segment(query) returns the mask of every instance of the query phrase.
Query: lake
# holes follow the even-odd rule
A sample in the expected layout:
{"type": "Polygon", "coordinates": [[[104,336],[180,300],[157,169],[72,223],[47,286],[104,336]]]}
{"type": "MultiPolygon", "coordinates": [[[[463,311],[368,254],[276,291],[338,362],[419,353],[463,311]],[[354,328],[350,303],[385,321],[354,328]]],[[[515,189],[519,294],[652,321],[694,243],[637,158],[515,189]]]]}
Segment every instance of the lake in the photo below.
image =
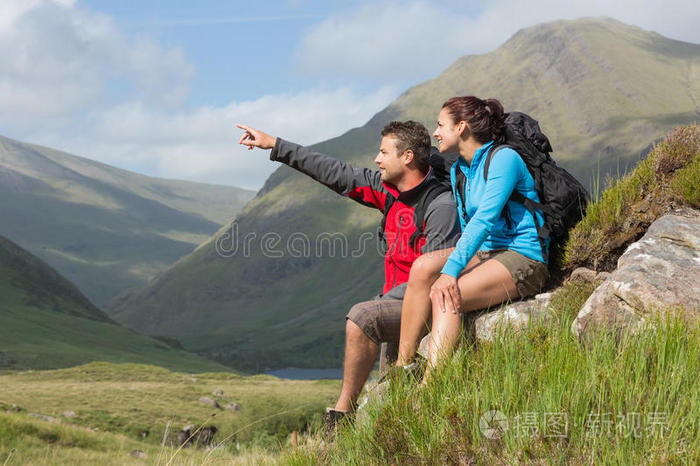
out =
{"type": "Polygon", "coordinates": [[[280,378],[296,380],[307,380],[330,379],[342,379],[342,368],[322,368],[318,369],[312,368],[298,368],[290,367],[274,370],[264,372],[265,374],[274,376],[280,378]]]}

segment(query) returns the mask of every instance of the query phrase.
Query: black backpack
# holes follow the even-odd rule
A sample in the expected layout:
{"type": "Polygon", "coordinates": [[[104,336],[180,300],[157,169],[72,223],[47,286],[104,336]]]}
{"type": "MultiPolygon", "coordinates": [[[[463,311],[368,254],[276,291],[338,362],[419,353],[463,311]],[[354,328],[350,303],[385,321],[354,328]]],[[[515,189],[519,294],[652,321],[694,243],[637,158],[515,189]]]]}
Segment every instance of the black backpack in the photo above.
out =
{"type": "MultiPolygon", "coordinates": [[[[511,195],[509,200],[521,203],[533,216],[544,258],[552,257],[555,250],[567,240],[569,231],[582,217],[590,200],[589,194],[579,181],[563,168],[559,167],[549,154],[553,150],[547,136],[541,132],[538,122],[526,114],[518,112],[506,113],[504,132],[489,150],[484,167],[484,179],[487,179],[489,166],[493,157],[501,148],[509,147],[515,150],[525,163],[535,182],[535,187],[540,199],[539,203],[527,198],[515,189],[511,195]],[[544,215],[545,221],[542,226],[534,212],[539,209],[544,215]],[[551,237],[548,256],[545,241],[551,237]]],[[[461,170],[456,170],[456,194],[464,198],[464,186],[467,179],[461,170]]],[[[510,215],[506,206],[502,214],[509,224],[510,215]]]]}
{"type": "MultiPolygon", "coordinates": [[[[414,222],[417,230],[410,236],[409,244],[412,248],[419,237],[423,236],[425,215],[428,205],[438,196],[446,192],[451,191],[450,176],[450,169],[452,164],[457,160],[458,154],[449,153],[449,154],[442,155],[437,148],[431,146],[431,151],[429,163],[434,175],[434,182],[425,189],[421,194],[419,199],[415,202],[414,213],[414,222]]],[[[382,219],[379,231],[380,240],[384,241],[384,231],[388,213],[396,199],[391,193],[387,193],[382,219]]]]}

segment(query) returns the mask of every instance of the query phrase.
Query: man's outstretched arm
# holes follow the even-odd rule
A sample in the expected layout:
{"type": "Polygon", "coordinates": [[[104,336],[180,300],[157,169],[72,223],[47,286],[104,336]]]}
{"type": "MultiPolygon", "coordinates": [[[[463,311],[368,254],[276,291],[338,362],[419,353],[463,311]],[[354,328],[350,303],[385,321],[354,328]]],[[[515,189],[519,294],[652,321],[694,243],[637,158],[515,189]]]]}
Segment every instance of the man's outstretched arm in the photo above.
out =
{"type": "Polygon", "coordinates": [[[237,127],[246,131],[238,142],[252,150],[255,146],[262,149],[272,149],[270,156],[271,160],[283,163],[307,175],[338,193],[351,198],[367,206],[383,209],[386,197],[386,193],[381,181],[381,174],[377,171],[366,168],[356,168],[349,164],[329,156],[312,151],[305,147],[269,135],[263,132],[238,123],[237,127]]]}

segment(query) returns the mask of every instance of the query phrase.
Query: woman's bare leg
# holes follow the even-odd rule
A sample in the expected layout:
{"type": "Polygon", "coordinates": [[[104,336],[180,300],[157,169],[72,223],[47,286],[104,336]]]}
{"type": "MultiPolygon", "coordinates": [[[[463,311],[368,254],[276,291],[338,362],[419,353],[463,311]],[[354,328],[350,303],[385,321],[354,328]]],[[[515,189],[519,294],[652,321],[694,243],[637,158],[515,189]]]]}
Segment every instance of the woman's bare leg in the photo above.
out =
{"type": "MultiPolygon", "coordinates": [[[[470,312],[495,306],[509,300],[516,300],[519,295],[510,273],[502,263],[492,259],[482,263],[460,275],[457,285],[460,291],[461,301],[460,312],[470,312]]],[[[452,354],[457,344],[461,327],[461,318],[460,313],[444,312],[433,306],[432,317],[432,337],[429,354],[429,367],[434,367],[443,358],[452,354]]]]}
{"type": "Polygon", "coordinates": [[[441,270],[450,254],[454,248],[436,251],[421,255],[413,263],[410,272],[402,307],[400,339],[396,364],[401,365],[409,363],[416,353],[420,340],[429,330],[431,315],[431,306],[429,294],[430,288],[439,275],[441,270]]]}
{"type": "MultiPolygon", "coordinates": [[[[399,343],[397,365],[401,365],[409,363],[416,353],[421,339],[429,330],[431,322],[431,304],[429,295],[431,286],[438,277],[443,266],[454,248],[436,251],[421,255],[412,265],[402,307],[400,339],[399,343]]],[[[467,269],[475,266],[480,262],[476,255],[468,264],[467,269]]]]}

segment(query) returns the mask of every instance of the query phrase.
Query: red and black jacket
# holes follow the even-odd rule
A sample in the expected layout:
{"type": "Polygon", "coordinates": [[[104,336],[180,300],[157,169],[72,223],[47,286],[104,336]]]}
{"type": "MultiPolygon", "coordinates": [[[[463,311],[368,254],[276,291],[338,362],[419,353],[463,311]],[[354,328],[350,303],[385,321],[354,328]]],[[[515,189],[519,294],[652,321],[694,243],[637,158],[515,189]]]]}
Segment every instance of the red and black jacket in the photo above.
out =
{"type": "Polygon", "coordinates": [[[305,147],[278,138],[270,156],[271,160],[281,162],[307,175],[338,193],[348,197],[366,206],[378,209],[384,213],[381,234],[385,243],[385,276],[383,294],[407,281],[412,263],[422,253],[454,246],[459,236],[459,224],[456,207],[448,185],[442,180],[437,179],[432,168],[421,183],[409,191],[400,192],[391,184],[382,182],[380,172],[366,168],[358,168],[329,156],[314,152],[305,147]]]}

